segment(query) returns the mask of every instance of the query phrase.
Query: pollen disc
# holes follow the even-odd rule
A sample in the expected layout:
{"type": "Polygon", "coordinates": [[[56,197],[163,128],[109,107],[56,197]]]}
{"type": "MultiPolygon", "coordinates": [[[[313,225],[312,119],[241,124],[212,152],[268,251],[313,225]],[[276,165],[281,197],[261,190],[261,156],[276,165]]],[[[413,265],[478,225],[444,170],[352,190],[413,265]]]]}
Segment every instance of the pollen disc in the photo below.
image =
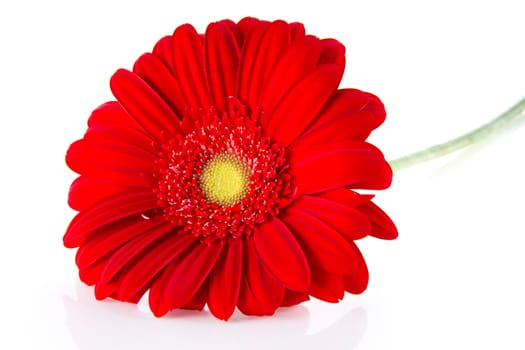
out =
{"type": "Polygon", "coordinates": [[[200,187],[207,201],[216,203],[222,206],[230,206],[242,200],[248,190],[250,173],[246,164],[238,157],[232,154],[226,153],[222,153],[212,157],[204,166],[199,181],[200,187]]]}

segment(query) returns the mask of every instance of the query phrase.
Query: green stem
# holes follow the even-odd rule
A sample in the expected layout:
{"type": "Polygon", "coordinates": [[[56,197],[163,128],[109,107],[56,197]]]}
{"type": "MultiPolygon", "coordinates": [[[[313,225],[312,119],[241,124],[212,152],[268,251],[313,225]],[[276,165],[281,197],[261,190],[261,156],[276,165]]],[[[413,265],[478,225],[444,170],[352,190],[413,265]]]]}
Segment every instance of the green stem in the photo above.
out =
{"type": "Polygon", "coordinates": [[[484,140],[491,138],[491,137],[518,126],[525,121],[525,97],[509,109],[493,120],[463,135],[444,143],[439,144],[403,157],[390,161],[389,162],[393,170],[396,171],[443,156],[484,140]]]}

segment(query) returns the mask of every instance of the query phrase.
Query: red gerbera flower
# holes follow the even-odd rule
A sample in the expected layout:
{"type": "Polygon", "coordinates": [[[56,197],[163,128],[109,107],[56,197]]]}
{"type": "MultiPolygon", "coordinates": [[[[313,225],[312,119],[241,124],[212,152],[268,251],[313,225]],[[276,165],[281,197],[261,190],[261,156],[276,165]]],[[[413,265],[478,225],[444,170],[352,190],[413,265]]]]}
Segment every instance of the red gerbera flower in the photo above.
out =
{"type": "Polygon", "coordinates": [[[64,235],[64,244],[70,248],[79,247],[76,258],[81,280],[94,287],[97,299],[110,298],[136,303],[149,289],[149,304],[156,317],[178,308],[202,309],[206,303],[214,316],[228,320],[236,306],[247,315],[271,315],[278,307],[301,303],[311,296],[330,302],[341,300],[345,292],[360,293],[368,286],[368,270],[354,241],[368,235],[391,240],[398,235],[394,224],[371,200],[372,196],[358,194],[351,189],[385,189],[391,184],[392,172],[380,151],[365,141],[371,131],[383,122],[385,113],[382,103],[374,95],[354,89],[337,90],[345,65],[345,49],[338,41],[306,35],[302,23],[268,22],[246,17],[238,23],[226,20],[210,24],[202,36],[189,24],[178,27],[173,34],[160,40],[152,51],[138,58],[131,72],[120,68],[111,79],[111,89],[117,101],[107,102],[93,111],[84,137],[70,146],[66,158],[69,167],[81,175],[72,184],[69,195],[69,205],[78,212],[64,235]]]}

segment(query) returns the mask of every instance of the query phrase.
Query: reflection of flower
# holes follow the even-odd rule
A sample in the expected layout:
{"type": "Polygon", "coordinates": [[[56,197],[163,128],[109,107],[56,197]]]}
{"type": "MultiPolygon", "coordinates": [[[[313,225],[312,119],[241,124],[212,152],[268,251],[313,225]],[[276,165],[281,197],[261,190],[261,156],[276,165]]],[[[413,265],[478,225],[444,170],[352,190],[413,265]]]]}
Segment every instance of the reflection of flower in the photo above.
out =
{"type": "Polygon", "coordinates": [[[62,299],[66,313],[66,325],[75,345],[81,350],[127,349],[132,350],[176,348],[183,349],[208,349],[212,347],[223,349],[266,349],[275,346],[277,338],[281,347],[309,349],[320,349],[329,344],[332,349],[355,349],[368,332],[368,317],[367,310],[360,307],[345,305],[334,313],[326,312],[331,306],[310,309],[301,305],[294,308],[282,308],[276,311],[276,318],[248,318],[235,312],[228,324],[218,324],[206,313],[197,313],[179,309],[160,321],[155,319],[137,309],[124,304],[116,305],[112,303],[97,303],[90,299],[85,288],[77,288],[77,299],[65,295],[62,299]]]}
{"type": "Polygon", "coordinates": [[[368,277],[367,266],[353,241],[368,235],[391,240],[398,235],[393,223],[371,200],[371,196],[358,194],[349,189],[383,189],[390,185],[392,172],[380,151],[365,141],[371,131],[383,122],[386,113],[376,96],[356,90],[337,90],[345,65],[344,48],[338,41],[306,36],[302,24],[277,21],[271,23],[248,18],[236,23],[225,21],[210,24],[202,37],[189,25],[180,26],[172,35],[159,40],[152,53],[145,54],[136,61],[133,71],[118,70],[111,79],[111,88],[118,101],[103,104],[92,113],[85,136],[70,146],[66,158],[69,167],[81,175],[71,186],[69,204],[80,212],[72,221],[64,237],[66,247],[79,247],[76,260],[82,281],[95,287],[97,299],[109,297],[136,303],[148,289],[151,309],[158,317],[175,308],[202,309],[205,303],[216,317],[228,320],[236,306],[244,313],[251,315],[270,315],[280,306],[296,304],[308,299],[309,295],[331,302],[342,300],[344,292],[359,293],[366,288],[368,277]]]}

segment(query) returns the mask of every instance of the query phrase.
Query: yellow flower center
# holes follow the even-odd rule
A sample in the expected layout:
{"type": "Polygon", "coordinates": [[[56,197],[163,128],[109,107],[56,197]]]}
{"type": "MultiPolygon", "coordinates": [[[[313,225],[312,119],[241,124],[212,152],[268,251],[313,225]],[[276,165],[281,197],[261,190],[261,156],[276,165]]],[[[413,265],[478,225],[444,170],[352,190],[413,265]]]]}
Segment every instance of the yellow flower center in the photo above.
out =
{"type": "Polygon", "coordinates": [[[222,206],[230,206],[242,200],[248,190],[250,173],[249,169],[245,163],[235,155],[228,153],[221,153],[209,159],[204,166],[201,174],[199,180],[200,187],[207,201],[216,203],[222,206]]]}

